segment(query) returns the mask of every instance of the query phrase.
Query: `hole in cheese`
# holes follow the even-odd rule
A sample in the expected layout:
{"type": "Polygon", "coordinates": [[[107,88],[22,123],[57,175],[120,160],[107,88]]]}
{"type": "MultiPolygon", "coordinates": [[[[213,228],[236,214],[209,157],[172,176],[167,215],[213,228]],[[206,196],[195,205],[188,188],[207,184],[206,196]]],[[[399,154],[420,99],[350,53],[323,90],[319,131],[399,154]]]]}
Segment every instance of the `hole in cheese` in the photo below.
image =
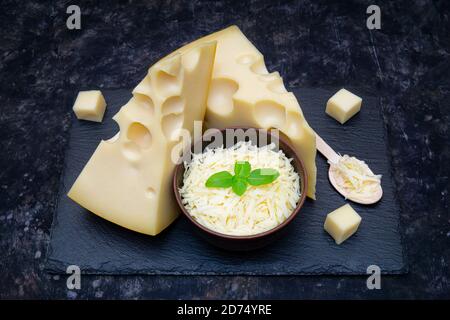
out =
{"type": "Polygon", "coordinates": [[[183,114],[173,114],[173,113],[163,117],[162,122],[162,129],[166,139],[173,141],[177,140],[179,136],[179,131],[183,124],[184,117],[183,114]]]}
{"type": "Polygon", "coordinates": [[[165,115],[172,113],[176,113],[174,114],[181,113],[184,109],[184,102],[180,96],[174,96],[165,100],[162,105],[162,114],[165,115]]]}
{"type": "Polygon", "coordinates": [[[177,77],[171,75],[163,71],[159,71],[156,76],[156,80],[155,78],[157,91],[158,92],[164,97],[174,95],[179,93],[179,83],[177,77]]]}
{"type": "Polygon", "coordinates": [[[297,138],[301,136],[303,132],[301,126],[303,121],[299,113],[293,112],[288,112],[287,116],[287,120],[286,129],[287,130],[286,134],[287,134],[292,138],[297,138]]]}
{"type": "Polygon", "coordinates": [[[154,188],[150,187],[147,188],[145,193],[148,198],[152,198],[156,196],[156,192],[154,188]]]}
{"type": "Polygon", "coordinates": [[[240,64],[248,65],[249,64],[253,63],[256,59],[256,57],[254,55],[250,54],[245,54],[238,57],[236,61],[240,64]]]}
{"type": "Polygon", "coordinates": [[[267,100],[258,102],[255,106],[254,111],[254,115],[256,119],[260,126],[260,127],[267,128],[273,127],[277,128],[281,128],[285,125],[286,119],[286,112],[284,106],[281,105],[273,101],[267,100]]]}
{"type": "Polygon", "coordinates": [[[132,161],[136,161],[140,159],[141,157],[141,153],[138,145],[135,143],[131,141],[124,143],[122,150],[123,153],[126,158],[132,161]]]}
{"type": "Polygon", "coordinates": [[[128,129],[127,134],[128,139],[132,141],[139,147],[143,149],[146,149],[150,147],[152,142],[152,137],[150,132],[145,126],[140,123],[136,122],[135,122],[130,125],[128,129]]]}
{"type": "Polygon", "coordinates": [[[262,74],[267,74],[269,73],[265,65],[264,59],[262,57],[261,59],[255,62],[250,68],[253,72],[259,74],[264,75],[262,74]]]}
{"type": "Polygon", "coordinates": [[[134,88],[133,93],[134,95],[139,94],[144,95],[148,97],[150,97],[153,93],[151,82],[151,77],[148,75],[134,88]]]}
{"type": "Polygon", "coordinates": [[[223,79],[214,79],[211,84],[208,99],[207,105],[209,109],[220,115],[225,115],[230,114],[233,110],[234,106],[233,101],[233,97],[234,93],[238,90],[239,86],[234,80],[221,78],[223,79]]]}
{"type": "Polygon", "coordinates": [[[144,107],[144,110],[148,111],[151,113],[151,117],[154,113],[154,109],[155,109],[153,101],[150,97],[139,93],[134,93],[134,96],[137,102],[144,107]]]}

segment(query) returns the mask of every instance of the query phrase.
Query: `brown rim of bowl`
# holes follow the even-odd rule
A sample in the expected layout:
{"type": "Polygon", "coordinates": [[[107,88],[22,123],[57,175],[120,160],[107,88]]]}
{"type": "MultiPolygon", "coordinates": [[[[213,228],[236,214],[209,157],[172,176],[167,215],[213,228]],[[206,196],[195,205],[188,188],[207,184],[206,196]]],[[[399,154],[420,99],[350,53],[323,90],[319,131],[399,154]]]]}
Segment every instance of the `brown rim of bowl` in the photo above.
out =
{"type": "MultiPolygon", "coordinates": [[[[192,223],[205,232],[218,237],[235,240],[246,240],[260,238],[271,234],[281,229],[287,225],[296,217],[304,203],[306,198],[307,188],[307,179],[306,170],[303,162],[297,154],[289,142],[281,135],[281,131],[279,131],[278,139],[293,152],[293,161],[298,163],[301,168],[301,173],[297,172],[301,179],[300,183],[303,183],[304,188],[297,205],[287,219],[277,226],[266,231],[252,235],[239,236],[226,234],[214,231],[204,226],[195,220],[190,214],[182,203],[182,199],[177,186],[177,180],[176,178],[181,170],[185,170],[183,161],[175,167],[173,178],[173,190],[178,204],[183,213],[192,223]]],[[[227,127],[222,129],[218,129],[223,135],[226,129],[241,129],[245,130],[250,129],[255,129],[258,131],[263,130],[267,130],[267,133],[273,136],[270,131],[273,129],[268,129],[248,127],[227,127]]],[[[197,143],[201,143],[205,137],[209,137],[203,133],[202,138],[194,142],[188,147],[192,148],[197,143]]],[[[184,176],[184,172],[180,173],[184,176]]]]}

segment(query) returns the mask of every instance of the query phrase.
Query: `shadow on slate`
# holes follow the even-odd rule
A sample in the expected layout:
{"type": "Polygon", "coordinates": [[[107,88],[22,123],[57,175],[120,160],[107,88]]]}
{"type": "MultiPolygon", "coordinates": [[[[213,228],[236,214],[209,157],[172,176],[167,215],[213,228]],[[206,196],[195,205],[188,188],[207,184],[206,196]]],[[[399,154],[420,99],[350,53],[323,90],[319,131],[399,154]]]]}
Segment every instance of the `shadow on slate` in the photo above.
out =
{"type": "Polygon", "coordinates": [[[382,185],[385,194],[380,202],[372,206],[364,206],[350,203],[362,217],[362,222],[357,233],[339,247],[322,228],[327,213],[345,204],[344,199],[332,188],[327,179],[328,166],[325,159],[318,153],[316,163],[318,168],[317,201],[307,200],[298,217],[294,220],[285,237],[261,250],[242,253],[228,252],[214,247],[202,241],[192,230],[186,219],[181,217],[161,234],[155,237],[142,235],[125,229],[91,214],[68,198],[66,194],[101,139],[108,139],[117,132],[118,126],[111,118],[130,97],[130,90],[105,90],[104,94],[108,105],[103,124],[79,121],[74,117],[56,211],[54,217],[47,259],[46,270],[52,273],[65,273],[67,266],[72,264],[79,265],[83,274],[150,274],[185,275],[243,275],[366,274],[368,265],[378,265],[384,274],[401,274],[407,271],[405,263],[399,230],[399,206],[396,202],[385,133],[377,99],[362,95],[363,101],[362,111],[343,126],[324,113],[326,101],[336,91],[304,88],[294,90],[294,94],[298,97],[309,124],[338,152],[354,155],[366,161],[375,173],[383,174],[382,185]]]}

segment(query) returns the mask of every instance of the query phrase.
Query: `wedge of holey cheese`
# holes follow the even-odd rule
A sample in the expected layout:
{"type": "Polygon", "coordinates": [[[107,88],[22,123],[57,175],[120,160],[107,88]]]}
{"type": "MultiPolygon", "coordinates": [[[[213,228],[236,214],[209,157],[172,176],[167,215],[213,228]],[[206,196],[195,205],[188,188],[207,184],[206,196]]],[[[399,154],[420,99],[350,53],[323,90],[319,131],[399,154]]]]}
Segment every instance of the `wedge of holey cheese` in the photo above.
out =
{"type": "Polygon", "coordinates": [[[296,152],[306,166],[308,181],[307,195],[311,198],[315,198],[316,172],[315,158],[316,154],[315,135],[313,131],[306,121],[296,97],[285,89],[282,78],[278,72],[269,73],[266,68],[263,55],[256,48],[246,37],[237,26],[232,26],[195,41],[178,50],[182,52],[207,41],[217,41],[217,50],[207,107],[206,120],[206,126],[210,128],[221,128],[233,126],[245,126],[265,128],[277,128],[288,137],[296,152]]]}
{"type": "Polygon", "coordinates": [[[186,129],[193,135],[194,121],[203,121],[206,109],[207,94],[210,83],[216,47],[216,41],[202,43],[182,53],[174,53],[164,58],[151,67],[147,75],[134,90],[132,99],[112,118],[119,124],[120,132],[109,140],[101,142],[69,191],[68,196],[83,207],[108,220],[131,230],[150,235],[156,235],[169,225],[178,215],[177,205],[172,192],[171,184],[175,162],[172,156],[172,149],[180,143],[180,129],[186,129]]]}

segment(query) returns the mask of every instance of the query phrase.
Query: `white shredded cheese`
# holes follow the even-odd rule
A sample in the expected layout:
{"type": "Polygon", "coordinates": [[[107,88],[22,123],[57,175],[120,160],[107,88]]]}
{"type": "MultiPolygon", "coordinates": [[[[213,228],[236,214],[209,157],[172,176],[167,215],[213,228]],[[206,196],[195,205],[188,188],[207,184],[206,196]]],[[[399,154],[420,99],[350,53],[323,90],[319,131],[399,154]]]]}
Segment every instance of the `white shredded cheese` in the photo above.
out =
{"type": "Polygon", "coordinates": [[[332,171],[336,181],[340,186],[344,188],[348,196],[354,195],[365,196],[369,196],[377,190],[381,182],[381,175],[375,175],[370,169],[365,162],[353,157],[346,155],[342,155],[337,163],[329,162],[332,171]]]}
{"type": "Polygon", "coordinates": [[[191,163],[185,163],[186,168],[183,186],[179,189],[184,206],[193,218],[205,227],[220,233],[240,236],[257,234],[271,229],[277,226],[287,219],[295,208],[300,197],[300,179],[291,163],[292,159],[288,159],[282,150],[274,151],[276,146],[273,144],[261,147],[254,146],[249,142],[240,142],[229,148],[206,149],[202,154],[194,154],[191,163]],[[231,188],[208,188],[204,184],[212,174],[225,170],[234,175],[234,166],[236,161],[249,161],[253,170],[261,168],[272,168],[277,170],[280,174],[276,180],[269,184],[257,186],[248,185],[246,192],[241,197],[234,193],[231,188]]]}

